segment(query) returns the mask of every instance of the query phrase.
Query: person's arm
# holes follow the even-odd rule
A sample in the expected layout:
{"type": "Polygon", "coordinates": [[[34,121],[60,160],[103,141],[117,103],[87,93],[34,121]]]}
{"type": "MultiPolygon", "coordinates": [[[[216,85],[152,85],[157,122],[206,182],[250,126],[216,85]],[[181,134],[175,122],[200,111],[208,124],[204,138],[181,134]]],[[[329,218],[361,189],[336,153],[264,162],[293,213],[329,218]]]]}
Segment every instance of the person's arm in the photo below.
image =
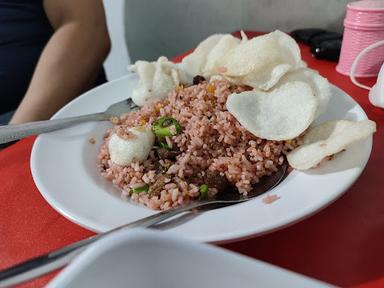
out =
{"type": "Polygon", "coordinates": [[[43,0],[44,8],[49,20],[55,31],[41,54],[29,87],[21,103],[15,113],[10,123],[20,123],[47,119],[68,102],[91,87],[95,80],[110,49],[110,41],[106,24],[102,0],[43,0]]]}

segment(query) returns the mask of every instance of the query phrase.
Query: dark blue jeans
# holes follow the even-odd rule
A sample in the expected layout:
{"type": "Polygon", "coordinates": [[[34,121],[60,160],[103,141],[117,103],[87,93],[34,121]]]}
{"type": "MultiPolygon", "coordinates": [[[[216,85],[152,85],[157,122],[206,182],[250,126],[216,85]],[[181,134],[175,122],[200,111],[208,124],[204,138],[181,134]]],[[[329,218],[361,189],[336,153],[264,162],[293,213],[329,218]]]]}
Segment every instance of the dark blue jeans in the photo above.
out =
{"type": "Polygon", "coordinates": [[[0,125],[7,125],[11,119],[14,113],[14,111],[11,111],[0,115],[0,125]]]}

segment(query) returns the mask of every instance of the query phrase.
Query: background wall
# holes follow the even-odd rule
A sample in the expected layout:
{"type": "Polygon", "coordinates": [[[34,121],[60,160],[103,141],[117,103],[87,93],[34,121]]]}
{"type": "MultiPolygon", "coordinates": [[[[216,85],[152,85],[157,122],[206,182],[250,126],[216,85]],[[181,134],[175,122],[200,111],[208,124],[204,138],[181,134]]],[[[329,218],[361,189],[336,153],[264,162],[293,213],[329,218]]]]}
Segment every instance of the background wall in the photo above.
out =
{"type": "Polygon", "coordinates": [[[342,31],[342,23],[345,13],[346,5],[351,0],[104,0],[107,14],[113,46],[111,55],[109,60],[116,59],[113,65],[107,60],[107,74],[116,76],[126,71],[128,57],[113,56],[112,53],[122,53],[124,48],[123,38],[128,49],[130,58],[133,62],[139,59],[153,60],[162,55],[172,57],[185,51],[194,46],[210,34],[221,32],[230,32],[241,29],[249,30],[270,31],[276,29],[287,31],[299,28],[319,27],[335,31],[342,31]],[[116,46],[114,37],[118,39],[116,46]]]}
{"type": "Polygon", "coordinates": [[[125,0],[103,0],[107,22],[109,32],[112,44],[111,51],[104,64],[108,80],[115,79],[127,74],[127,66],[130,62],[125,36],[125,30],[124,17],[125,19],[124,6],[125,0]]]}

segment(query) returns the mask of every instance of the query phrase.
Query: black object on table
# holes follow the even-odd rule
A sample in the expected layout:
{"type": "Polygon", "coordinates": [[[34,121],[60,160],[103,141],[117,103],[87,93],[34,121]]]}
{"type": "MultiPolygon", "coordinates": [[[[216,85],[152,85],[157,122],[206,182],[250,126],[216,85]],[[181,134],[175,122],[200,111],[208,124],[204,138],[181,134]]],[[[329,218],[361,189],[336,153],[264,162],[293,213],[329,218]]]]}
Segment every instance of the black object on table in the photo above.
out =
{"type": "Polygon", "coordinates": [[[308,29],[301,29],[295,30],[291,32],[291,36],[297,41],[309,45],[312,38],[319,35],[324,34],[326,31],[323,29],[314,28],[310,28],[308,29]]]}
{"type": "Polygon", "coordinates": [[[291,36],[297,41],[309,45],[312,56],[318,59],[322,59],[337,62],[339,58],[341,48],[342,38],[342,34],[334,32],[330,32],[323,29],[315,28],[310,28],[308,29],[301,29],[295,30],[291,32],[291,36]]]}
{"type": "Polygon", "coordinates": [[[325,59],[331,61],[338,62],[340,54],[340,52],[342,41],[341,39],[332,39],[334,40],[324,41],[320,43],[321,44],[311,46],[311,54],[317,59],[325,59]]]}

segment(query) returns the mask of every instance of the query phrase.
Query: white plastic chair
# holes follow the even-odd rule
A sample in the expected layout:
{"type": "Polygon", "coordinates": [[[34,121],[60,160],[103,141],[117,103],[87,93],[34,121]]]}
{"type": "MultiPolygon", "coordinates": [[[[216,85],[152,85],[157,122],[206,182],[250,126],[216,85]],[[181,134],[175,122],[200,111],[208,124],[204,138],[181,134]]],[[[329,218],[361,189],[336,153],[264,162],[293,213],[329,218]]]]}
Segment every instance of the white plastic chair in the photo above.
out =
{"type": "Polygon", "coordinates": [[[127,73],[126,67],[130,61],[143,60],[154,60],[163,55],[171,58],[193,47],[206,37],[214,33],[226,33],[241,29],[263,31],[271,31],[275,29],[286,31],[301,28],[317,27],[337,31],[341,30],[346,4],[353,0],[325,0],[321,1],[315,0],[216,0],[104,0],[108,24],[112,42],[112,50],[105,64],[107,75],[110,80],[123,75],[127,73]]]}

